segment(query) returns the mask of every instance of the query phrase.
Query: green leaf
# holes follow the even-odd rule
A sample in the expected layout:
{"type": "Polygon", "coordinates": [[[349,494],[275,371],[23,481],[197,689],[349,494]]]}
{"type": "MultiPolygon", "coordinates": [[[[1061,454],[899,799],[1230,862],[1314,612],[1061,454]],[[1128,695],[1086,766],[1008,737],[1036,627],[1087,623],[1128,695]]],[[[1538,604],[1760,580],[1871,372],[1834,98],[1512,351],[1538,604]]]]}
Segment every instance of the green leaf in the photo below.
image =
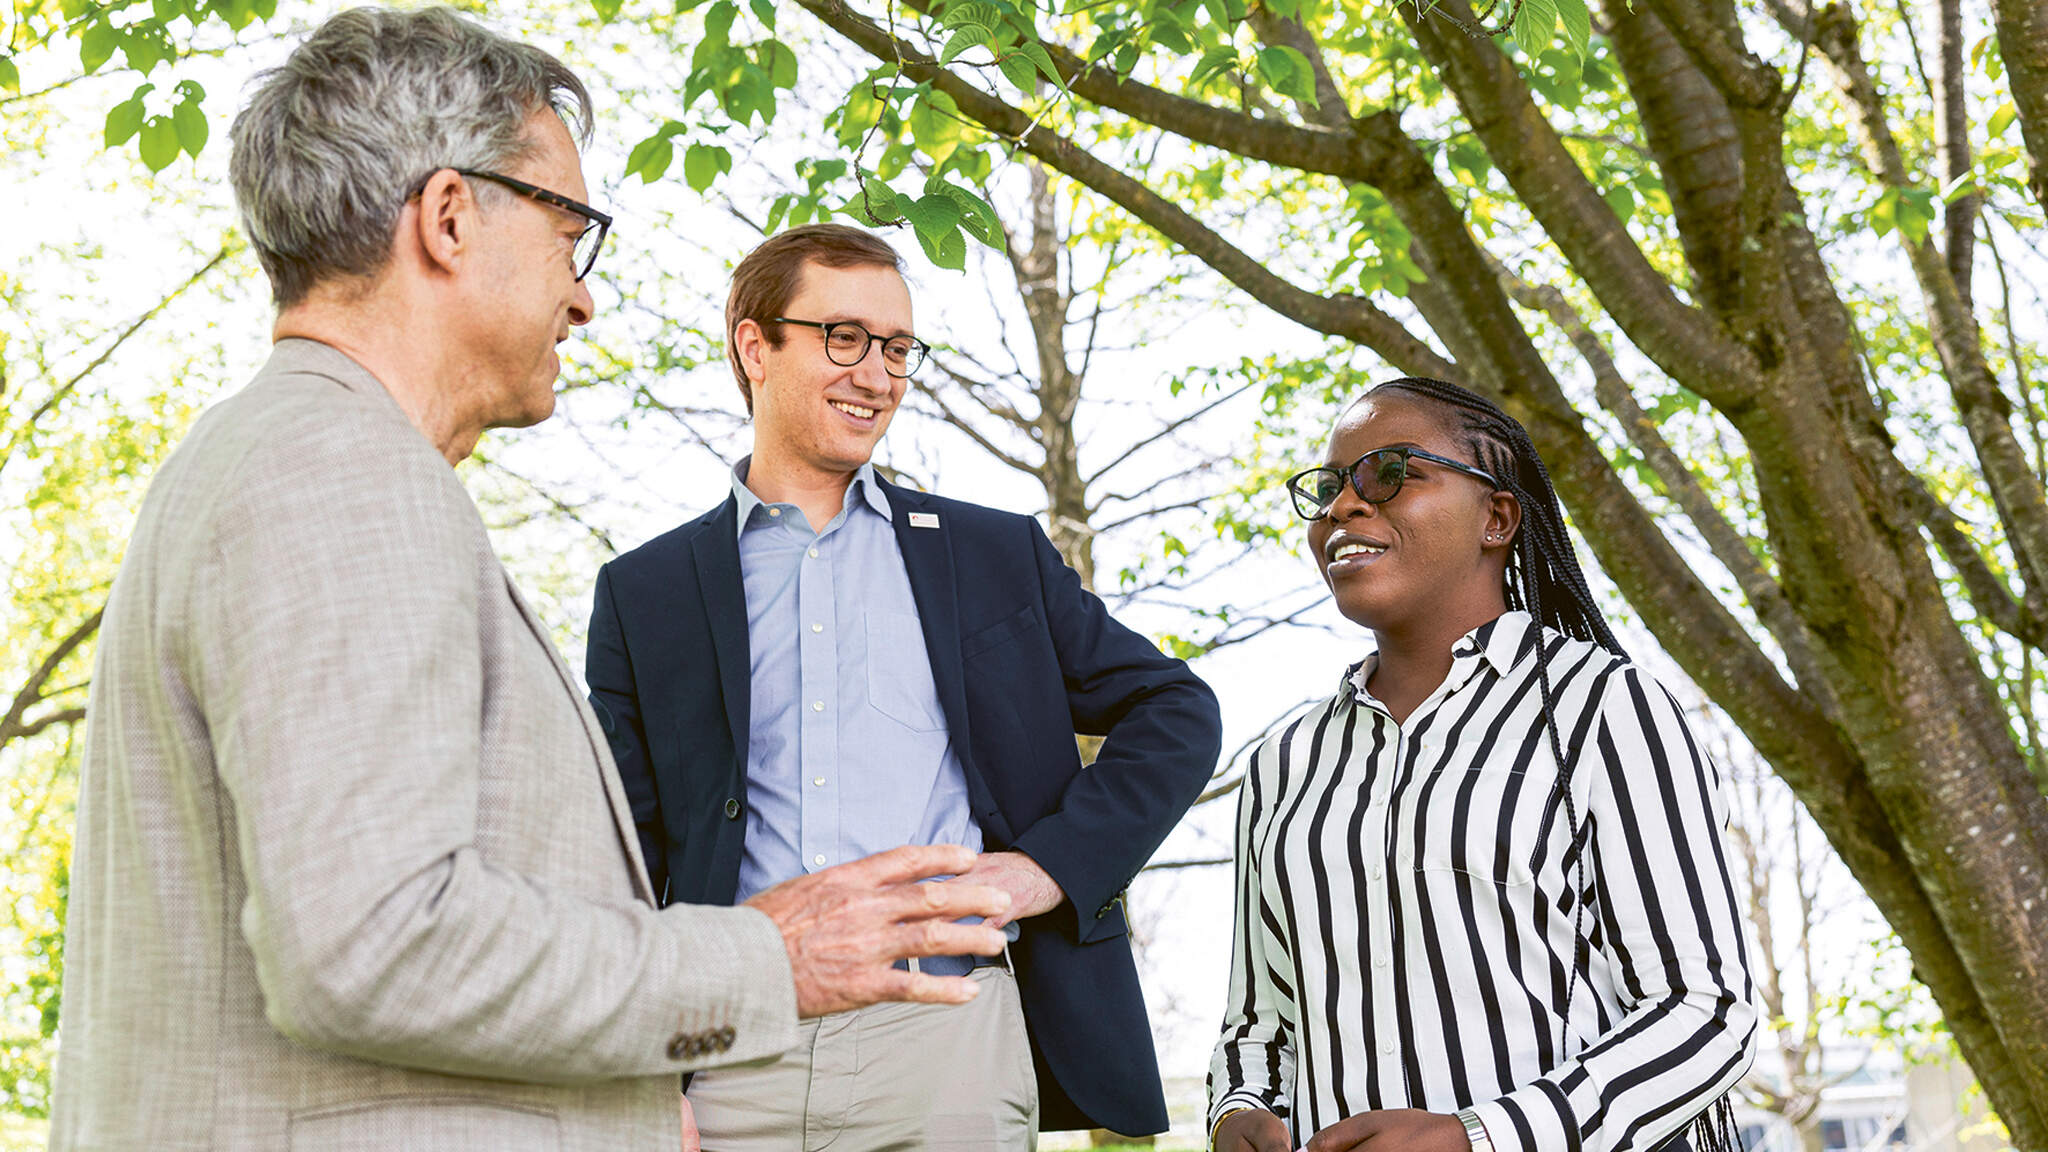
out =
{"type": "Polygon", "coordinates": [[[1558,17],[1556,0],[1524,0],[1512,23],[1511,36],[1518,47],[1528,59],[1534,60],[1550,42],[1555,34],[1558,17]]]}
{"type": "Polygon", "coordinates": [[[914,143],[936,162],[942,164],[964,140],[964,130],[957,114],[957,106],[945,93],[933,92],[917,102],[911,109],[909,121],[914,143]]]}
{"type": "Polygon", "coordinates": [[[895,220],[903,215],[899,196],[885,184],[876,179],[868,178],[862,180],[862,193],[852,201],[850,210],[856,215],[865,218],[871,218],[869,222],[881,222],[895,220]]]}
{"type": "Polygon", "coordinates": [[[1198,87],[1226,70],[1234,68],[1238,62],[1237,50],[1232,46],[1223,46],[1210,49],[1202,55],[1189,77],[1189,87],[1198,87]]]}
{"type": "Polygon", "coordinates": [[[172,115],[175,134],[180,147],[187,153],[196,158],[204,148],[209,138],[209,123],[200,105],[194,101],[186,101],[175,106],[172,115]]]}
{"type": "Polygon", "coordinates": [[[1625,223],[1631,218],[1636,206],[1636,199],[1631,189],[1625,184],[1617,184],[1605,194],[1604,199],[1620,220],[1625,223]]]}
{"type": "Polygon", "coordinates": [[[937,237],[928,236],[921,228],[915,233],[921,246],[935,265],[941,268],[956,271],[964,270],[966,249],[965,239],[957,227],[937,237]]]}
{"type": "Polygon", "coordinates": [[[684,162],[685,181],[693,190],[703,194],[720,174],[731,170],[732,160],[729,151],[723,147],[705,144],[696,144],[689,147],[686,152],[684,162]]]}
{"type": "Polygon", "coordinates": [[[18,68],[10,57],[0,57],[0,89],[13,92],[20,92],[20,79],[18,68]]]}
{"type": "Polygon", "coordinates": [[[773,0],[750,0],[749,6],[754,15],[766,29],[773,31],[776,25],[776,11],[773,0]]]}
{"type": "Polygon", "coordinates": [[[592,8],[602,22],[609,23],[618,17],[623,5],[623,0],[591,0],[592,8]]]}
{"type": "Polygon", "coordinates": [[[1256,70],[1268,86],[1277,93],[1313,106],[1317,104],[1312,69],[1306,57],[1296,49],[1285,46],[1272,46],[1261,50],[1256,59],[1256,70]]]}
{"type": "Polygon", "coordinates": [[[1992,115],[1987,126],[1988,135],[1993,138],[2001,136],[2016,119],[2016,107],[2013,101],[2007,100],[1992,115]]]}
{"type": "Polygon", "coordinates": [[[997,65],[1006,78],[1022,92],[1030,93],[1036,90],[1038,75],[1037,70],[1032,62],[1013,52],[998,58],[997,65]]]}
{"type": "Polygon", "coordinates": [[[176,52],[160,25],[151,21],[131,27],[120,38],[121,49],[128,67],[145,75],[160,63],[170,60],[176,52]]]}
{"type": "Polygon", "coordinates": [[[1563,26],[1565,39],[1581,63],[1588,58],[1591,31],[1590,12],[1587,0],[1555,0],[1559,17],[1563,26]]]}
{"type": "Polygon", "coordinates": [[[921,235],[935,240],[959,227],[962,216],[961,207],[956,201],[942,193],[930,193],[918,199],[901,204],[901,212],[921,235]]]}
{"type": "Polygon", "coordinates": [[[984,30],[992,39],[1001,21],[1001,11],[991,4],[972,0],[969,2],[950,5],[940,17],[940,27],[952,29],[978,27],[984,30]]]}
{"type": "Polygon", "coordinates": [[[626,164],[626,175],[639,174],[645,183],[651,183],[660,177],[672,163],[673,147],[668,133],[664,131],[644,139],[632,149],[626,164]]]}
{"type": "Polygon", "coordinates": [[[142,128],[145,115],[142,96],[154,86],[144,85],[128,100],[114,106],[107,115],[104,138],[105,145],[110,148],[119,146],[135,136],[142,128]]]}
{"type": "Polygon", "coordinates": [[[758,48],[762,58],[762,65],[769,74],[772,88],[793,90],[799,79],[799,63],[795,52],[787,45],[778,40],[764,41],[758,48]]]}
{"type": "Polygon", "coordinates": [[[1014,49],[1014,54],[1023,57],[1036,68],[1039,73],[1062,90],[1066,90],[1066,85],[1050,55],[1043,45],[1035,41],[1027,41],[1014,49]]]}
{"type": "Polygon", "coordinates": [[[949,64],[968,49],[988,44],[993,35],[991,30],[977,25],[970,25],[958,29],[946,42],[939,58],[942,65],[949,64]]]}
{"type": "Polygon", "coordinates": [[[999,220],[991,204],[972,190],[952,184],[940,185],[937,191],[954,201],[961,211],[961,223],[966,232],[987,246],[1000,249],[1004,242],[999,220]]]}
{"type": "Polygon", "coordinates": [[[1925,242],[1936,216],[1936,211],[1934,207],[1935,194],[1933,190],[1924,188],[1909,188],[1900,191],[1898,198],[1897,219],[1899,230],[1915,243],[1925,242]]]}
{"type": "Polygon", "coordinates": [[[88,74],[95,72],[110,59],[119,44],[119,34],[113,26],[104,20],[99,20],[87,26],[79,38],[79,47],[82,66],[88,74]]]}
{"type": "Polygon", "coordinates": [[[729,43],[730,30],[738,11],[737,6],[729,0],[721,0],[707,12],[705,19],[705,34],[708,41],[712,41],[722,46],[729,43]]]}
{"type": "Polygon", "coordinates": [[[1887,235],[1897,227],[1898,188],[1888,188],[1883,191],[1878,200],[1867,213],[1873,231],[1880,237],[1887,235]]]}
{"type": "Polygon", "coordinates": [[[155,116],[147,119],[142,126],[139,135],[139,152],[144,164],[153,172],[160,172],[174,162],[180,151],[180,143],[176,127],[169,116],[155,116]]]}

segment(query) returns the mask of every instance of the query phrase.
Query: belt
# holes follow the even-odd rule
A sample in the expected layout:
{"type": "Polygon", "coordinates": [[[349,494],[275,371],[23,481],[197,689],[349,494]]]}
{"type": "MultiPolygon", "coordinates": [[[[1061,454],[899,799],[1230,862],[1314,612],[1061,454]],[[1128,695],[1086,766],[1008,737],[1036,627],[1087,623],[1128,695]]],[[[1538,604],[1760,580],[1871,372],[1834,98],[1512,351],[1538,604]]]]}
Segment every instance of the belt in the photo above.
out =
{"type": "Polygon", "coordinates": [[[900,970],[944,976],[963,976],[983,967],[998,967],[1015,975],[1007,941],[1003,951],[995,956],[965,955],[898,959],[892,966],[900,970]]]}

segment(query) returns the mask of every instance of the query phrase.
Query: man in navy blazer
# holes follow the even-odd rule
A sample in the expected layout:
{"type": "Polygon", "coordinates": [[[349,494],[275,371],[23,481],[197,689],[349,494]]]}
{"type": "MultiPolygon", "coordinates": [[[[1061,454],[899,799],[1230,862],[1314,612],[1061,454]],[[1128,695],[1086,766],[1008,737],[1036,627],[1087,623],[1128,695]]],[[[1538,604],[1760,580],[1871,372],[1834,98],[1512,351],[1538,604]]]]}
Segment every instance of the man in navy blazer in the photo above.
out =
{"type": "Polygon", "coordinates": [[[924,961],[924,972],[972,975],[981,992],[969,1005],[852,1012],[808,1025],[797,1047],[769,1067],[701,1074],[688,1087],[707,1150],[795,1148],[850,1134],[846,1147],[1031,1147],[1039,1128],[1101,1127],[1133,1135],[1163,1131],[1168,1122],[1121,901],[1127,886],[1201,790],[1219,756],[1220,722],[1214,695],[1185,665],[1112,619],[1030,518],[895,486],[876,475],[869,460],[926,349],[911,333],[911,305],[895,251],[873,234],[838,225],[808,225],[769,239],[737,268],[726,317],[730,358],[755,424],[754,453],[735,469],[731,495],[714,510],[605,565],[597,581],[587,664],[591,694],[628,793],[654,890],[667,902],[729,904],[781,879],[900,843],[960,842],[982,852],[966,879],[1010,892],[1008,958],[924,961]],[[1105,737],[1093,764],[1081,765],[1074,734],[1105,737]]]}

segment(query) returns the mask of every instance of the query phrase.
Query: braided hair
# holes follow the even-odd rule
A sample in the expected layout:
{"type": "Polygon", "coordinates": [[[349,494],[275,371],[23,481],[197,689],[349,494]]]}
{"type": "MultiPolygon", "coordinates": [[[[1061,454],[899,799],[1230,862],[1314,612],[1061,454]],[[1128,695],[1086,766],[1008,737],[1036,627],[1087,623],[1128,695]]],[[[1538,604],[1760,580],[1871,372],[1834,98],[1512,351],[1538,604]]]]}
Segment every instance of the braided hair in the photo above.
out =
{"type": "MultiPolygon", "coordinates": [[[[1573,860],[1574,906],[1574,953],[1561,1020],[1568,1029],[1572,1000],[1589,945],[1582,928],[1586,903],[1584,828],[1569,787],[1576,759],[1566,759],[1554,715],[1548,645],[1541,639],[1541,627],[1596,645],[1623,659],[1627,658],[1595,602],[1566,529],[1561,507],[1547,470],[1524,426],[1489,399],[1455,384],[1424,377],[1402,377],[1376,386],[1365,395],[1398,394],[1436,406],[1456,421],[1452,431],[1461,435],[1476,464],[1517,500],[1522,513],[1505,574],[1507,606],[1528,612],[1539,626],[1536,654],[1543,720],[1559,771],[1550,803],[1562,802],[1566,812],[1573,860]]],[[[1704,1152],[1739,1152],[1741,1145],[1727,1095],[1699,1116],[1691,1134],[1693,1145],[1704,1152]]]]}

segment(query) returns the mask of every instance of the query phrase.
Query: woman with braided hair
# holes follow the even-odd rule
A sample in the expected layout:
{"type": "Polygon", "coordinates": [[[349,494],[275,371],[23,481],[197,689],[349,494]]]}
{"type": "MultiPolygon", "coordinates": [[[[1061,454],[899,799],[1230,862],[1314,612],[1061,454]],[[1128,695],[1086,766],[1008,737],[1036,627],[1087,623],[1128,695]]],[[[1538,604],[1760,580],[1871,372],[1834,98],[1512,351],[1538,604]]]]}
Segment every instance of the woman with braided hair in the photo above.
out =
{"type": "Polygon", "coordinates": [[[1735,1149],[1725,1094],[1753,1060],[1756,1017],[1740,922],[1719,834],[1726,816],[1718,778],[1669,694],[1627,659],[1599,612],[1578,565],[1549,476],[1522,426],[1485,398],[1442,381],[1406,377],[1375,387],[1338,418],[1325,460],[1288,482],[1313,555],[1343,616],[1373,633],[1377,650],[1346,671],[1333,697],[1272,735],[1254,755],[1240,794],[1231,997],[1211,1070],[1211,1142],[1220,1152],[1529,1150],[1735,1149]]]}

